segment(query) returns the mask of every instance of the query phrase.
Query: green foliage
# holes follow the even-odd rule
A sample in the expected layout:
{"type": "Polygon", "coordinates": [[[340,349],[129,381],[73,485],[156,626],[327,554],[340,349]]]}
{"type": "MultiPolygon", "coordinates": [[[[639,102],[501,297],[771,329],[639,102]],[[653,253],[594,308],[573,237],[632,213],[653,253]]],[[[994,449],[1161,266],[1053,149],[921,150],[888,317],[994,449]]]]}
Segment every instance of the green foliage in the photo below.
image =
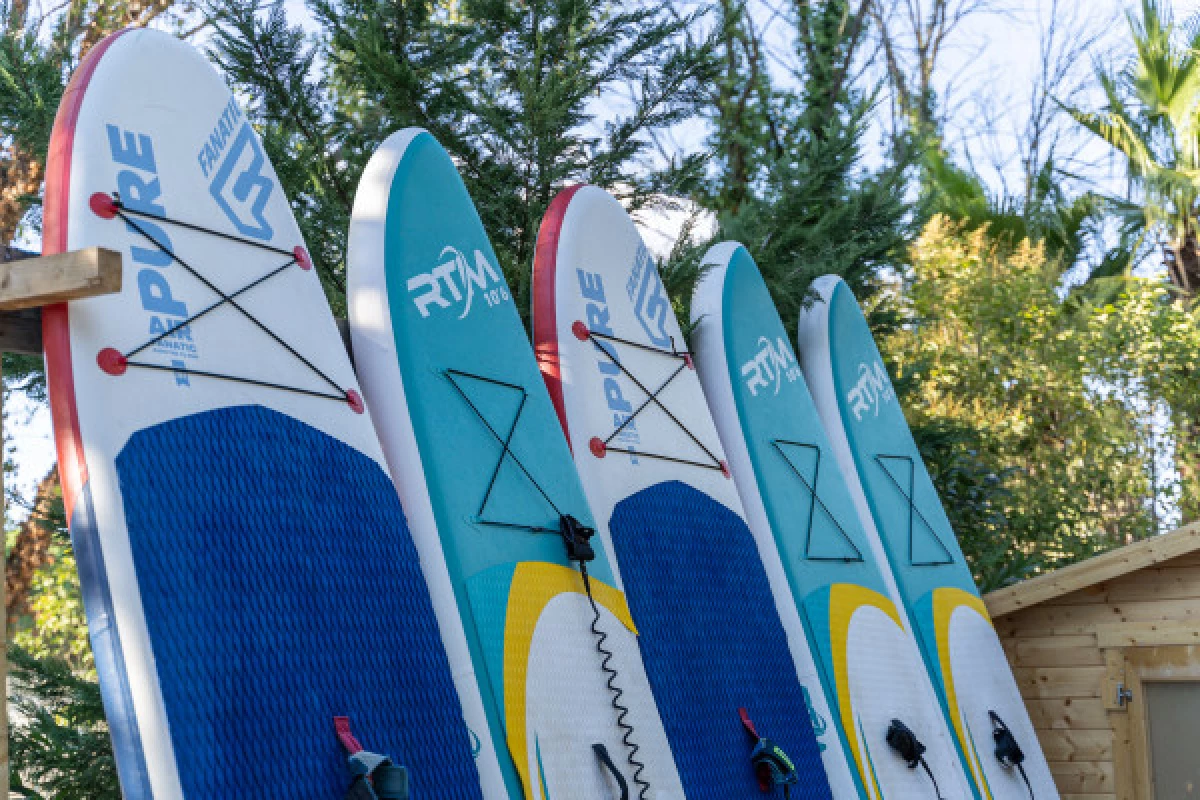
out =
{"type": "Polygon", "coordinates": [[[40,40],[36,30],[17,23],[9,14],[9,4],[0,2],[0,18],[8,22],[0,36],[0,128],[6,137],[11,136],[14,145],[27,153],[38,154],[46,152],[55,115],[64,86],[64,71],[70,64],[70,55],[57,40],[47,44],[40,40]]]}
{"type": "Polygon", "coordinates": [[[50,657],[38,659],[18,647],[9,648],[10,712],[12,726],[9,736],[11,790],[18,796],[27,798],[65,800],[119,800],[120,796],[114,758],[98,686],[94,680],[78,676],[67,662],[50,657]]]}
{"type": "Polygon", "coordinates": [[[940,216],[930,221],[910,252],[911,274],[896,302],[912,322],[895,330],[880,343],[899,379],[909,417],[980,586],[986,590],[1068,563],[1107,548],[1159,532],[1159,496],[1175,495],[1184,509],[1196,507],[1200,485],[1186,469],[1173,481],[1158,469],[1165,443],[1188,434],[1198,406],[1188,376],[1196,364],[1200,333],[1193,313],[1170,302],[1167,290],[1155,281],[1131,281],[1106,304],[1066,295],[1060,289],[1062,266],[1041,243],[992,238],[986,226],[974,229],[940,216]],[[1169,429],[1156,432],[1147,422],[1150,408],[1169,408],[1169,429]]]}
{"type": "Polygon", "coordinates": [[[772,162],[761,191],[746,201],[737,214],[721,214],[719,238],[738,240],[749,248],[761,270],[788,331],[795,331],[800,311],[808,301],[807,293],[812,280],[825,274],[840,274],[862,299],[870,299],[878,289],[881,270],[900,253],[907,239],[907,208],[900,199],[904,190],[898,170],[872,176],[861,176],[858,120],[852,128],[827,138],[803,140],[790,150],[788,159],[772,162]]]}
{"type": "Polygon", "coordinates": [[[48,564],[38,571],[31,592],[30,608],[31,617],[11,633],[12,642],[34,657],[55,659],[67,664],[80,676],[95,679],[95,667],[87,632],[87,622],[83,606],[75,560],[69,546],[57,541],[52,545],[48,564]]]}

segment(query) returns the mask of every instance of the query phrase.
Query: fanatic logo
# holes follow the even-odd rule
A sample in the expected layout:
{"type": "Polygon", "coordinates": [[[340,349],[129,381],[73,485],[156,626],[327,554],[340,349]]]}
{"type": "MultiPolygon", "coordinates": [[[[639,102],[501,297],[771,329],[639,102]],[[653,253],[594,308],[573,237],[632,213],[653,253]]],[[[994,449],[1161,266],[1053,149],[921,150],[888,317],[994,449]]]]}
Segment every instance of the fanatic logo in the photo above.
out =
{"type": "Polygon", "coordinates": [[[741,366],[741,373],[752,396],[757,396],[759,389],[765,389],[774,386],[774,394],[778,395],[784,380],[790,383],[800,378],[800,369],[796,358],[784,338],[779,336],[774,343],[764,335],[758,338],[759,349],[755,356],[741,366]]]}
{"type": "Polygon", "coordinates": [[[273,231],[265,216],[266,207],[275,183],[263,173],[268,162],[248,121],[241,128],[213,177],[210,186],[210,194],[241,234],[263,240],[271,240],[273,231]]]}
{"type": "Polygon", "coordinates": [[[884,403],[895,399],[895,394],[885,369],[878,360],[870,366],[861,361],[858,368],[859,379],[846,395],[846,400],[850,405],[856,420],[861,421],[864,414],[870,412],[877,416],[880,408],[884,403]]]}
{"type": "Polygon", "coordinates": [[[459,319],[465,318],[471,311],[476,290],[481,293],[489,308],[510,300],[510,294],[498,271],[478,248],[474,252],[474,268],[465,255],[455,247],[445,246],[438,257],[445,260],[429,272],[413,276],[407,282],[407,287],[422,318],[430,317],[430,306],[445,308],[461,305],[459,319]]]}
{"type": "Polygon", "coordinates": [[[653,344],[664,349],[673,349],[671,337],[668,332],[668,318],[674,313],[658,272],[648,251],[644,245],[639,244],[632,270],[626,284],[627,293],[633,303],[635,316],[653,344]]]}

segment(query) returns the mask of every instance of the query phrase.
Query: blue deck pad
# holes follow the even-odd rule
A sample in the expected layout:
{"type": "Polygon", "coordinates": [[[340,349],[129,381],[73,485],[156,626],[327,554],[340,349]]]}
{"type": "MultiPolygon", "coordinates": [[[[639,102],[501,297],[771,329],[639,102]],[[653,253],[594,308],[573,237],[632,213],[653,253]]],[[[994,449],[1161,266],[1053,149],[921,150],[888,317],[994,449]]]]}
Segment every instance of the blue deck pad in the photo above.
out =
{"type": "Polygon", "coordinates": [[[350,780],[333,728],[334,715],[348,715],[358,738],[368,750],[385,753],[410,768],[413,800],[482,797],[467,730],[417,556],[396,493],[384,470],[361,452],[293,418],[257,405],[211,411],[165,422],[134,434],[116,459],[130,541],[184,793],[188,798],[337,798],[350,780]]]}
{"type": "Polygon", "coordinates": [[[690,800],[754,800],[761,797],[749,758],[753,743],[740,723],[738,708],[746,707],[760,734],[774,740],[792,759],[802,779],[790,796],[806,800],[831,797],[802,689],[752,534],[742,519],[709,496],[682,482],[672,481],[650,486],[615,505],[610,531],[654,695],[672,744],[685,791],[690,800]]]}

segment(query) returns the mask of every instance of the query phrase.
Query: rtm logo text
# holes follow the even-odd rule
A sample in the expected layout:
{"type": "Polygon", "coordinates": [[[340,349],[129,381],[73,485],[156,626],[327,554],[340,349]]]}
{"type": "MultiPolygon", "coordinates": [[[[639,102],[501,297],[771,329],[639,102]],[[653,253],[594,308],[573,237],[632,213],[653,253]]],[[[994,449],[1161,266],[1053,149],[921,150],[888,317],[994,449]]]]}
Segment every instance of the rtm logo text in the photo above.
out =
{"type": "Polygon", "coordinates": [[[880,362],[876,361],[872,366],[862,362],[858,365],[859,380],[847,393],[846,398],[857,421],[861,421],[864,414],[873,412],[874,416],[878,416],[880,407],[885,403],[895,399],[895,394],[886,371],[880,362]]]}
{"type": "Polygon", "coordinates": [[[741,366],[741,373],[752,396],[757,396],[759,388],[767,389],[774,384],[774,394],[778,396],[783,380],[793,382],[800,377],[800,369],[793,353],[783,337],[778,337],[775,342],[764,336],[759,336],[758,341],[759,349],[755,355],[741,366]]]}
{"type": "Polygon", "coordinates": [[[444,308],[461,307],[458,318],[462,319],[470,314],[477,289],[489,308],[511,300],[510,294],[498,271],[478,248],[474,252],[474,268],[462,252],[450,245],[441,250],[439,257],[442,262],[432,270],[409,278],[407,287],[422,318],[430,317],[430,307],[444,308]]]}

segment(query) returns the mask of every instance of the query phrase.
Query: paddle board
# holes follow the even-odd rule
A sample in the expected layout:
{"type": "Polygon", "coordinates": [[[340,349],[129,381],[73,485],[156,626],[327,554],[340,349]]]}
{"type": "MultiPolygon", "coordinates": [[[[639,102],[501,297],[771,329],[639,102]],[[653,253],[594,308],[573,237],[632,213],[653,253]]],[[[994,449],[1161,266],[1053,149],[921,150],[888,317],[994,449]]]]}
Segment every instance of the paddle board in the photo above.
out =
{"type": "MultiPolygon", "coordinates": [[[[75,73],[62,99],[52,134],[46,177],[44,253],[101,245],[123,254],[121,291],[44,309],[44,343],[59,463],[95,660],[125,798],[338,797],[351,783],[333,717],[346,716],[362,745],[409,767],[413,797],[481,798],[480,778],[428,588],[351,366],[284,193],[258,138],[224,81],[198,52],[168,33],[127,29],[96,44],[75,73]]],[[[445,576],[431,576],[432,593],[453,596],[445,576]]]]}
{"type": "Polygon", "coordinates": [[[595,526],[510,291],[476,210],[450,157],[428,132],[413,128],[392,134],[370,159],[356,195],[349,241],[349,308],[356,363],[379,436],[423,558],[448,565],[458,607],[453,612],[467,636],[469,651],[452,653],[454,674],[483,697],[488,723],[477,730],[495,745],[509,796],[534,800],[619,798],[622,781],[633,797],[682,799],[683,792],[639,655],[635,629],[603,548],[596,542],[586,584],[577,562],[570,560],[560,526],[568,515],[587,529],[595,526]],[[593,749],[604,746],[611,768],[593,749]]]}
{"type": "Polygon", "coordinates": [[[693,346],[698,373],[752,531],[775,542],[809,642],[813,645],[821,685],[833,708],[841,748],[853,766],[859,797],[929,799],[932,788],[928,773],[907,763],[885,741],[892,719],[900,719],[927,747],[924,758],[945,796],[964,797],[970,794],[956,751],[917,648],[891,598],[844,483],[780,317],[754,260],[742,245],[726,241],[707,251],[692,302],[693,346]]]}
{"type": "Polygon", "coordinates": [[[820,298],[800,315],[799,344],[802,367],[860,519],[881,562],[890,564],[896,603],[904,607],[978,798],[1057,798],[1057,791],[1004,652],[905,419],[889,377],[864,316],[849,288],[836,276],[824,276],[813,283],[820,298]],[[1020,769],[1005,766],[997,756],[996,731],[1008,730],[1025,757],[1020,769]]]}
{"type": "MultiPolygon", "coordinates": [[[[616,557],[618,587],[624,590],[639,630],[644,661],[675,756],[685,792],[691,798],[754,798],[761,796],[749,758],[753,741],[738,717],[742,708],[760,735],[776,741],[795,763],[800,783],[790,789],[794,797],[830,797],[830,791],[810,716],[827,726],[829,716],[774,547],[764,548],[747,526],[677,320],[655,265],[626,211],[604,190],[585,185],[558,194],[542,222],[534,263],[534,338],[540,364],[605,543],[616,557]]],[[[843,758],[833,780],[854,790],[843,758]]]]}

